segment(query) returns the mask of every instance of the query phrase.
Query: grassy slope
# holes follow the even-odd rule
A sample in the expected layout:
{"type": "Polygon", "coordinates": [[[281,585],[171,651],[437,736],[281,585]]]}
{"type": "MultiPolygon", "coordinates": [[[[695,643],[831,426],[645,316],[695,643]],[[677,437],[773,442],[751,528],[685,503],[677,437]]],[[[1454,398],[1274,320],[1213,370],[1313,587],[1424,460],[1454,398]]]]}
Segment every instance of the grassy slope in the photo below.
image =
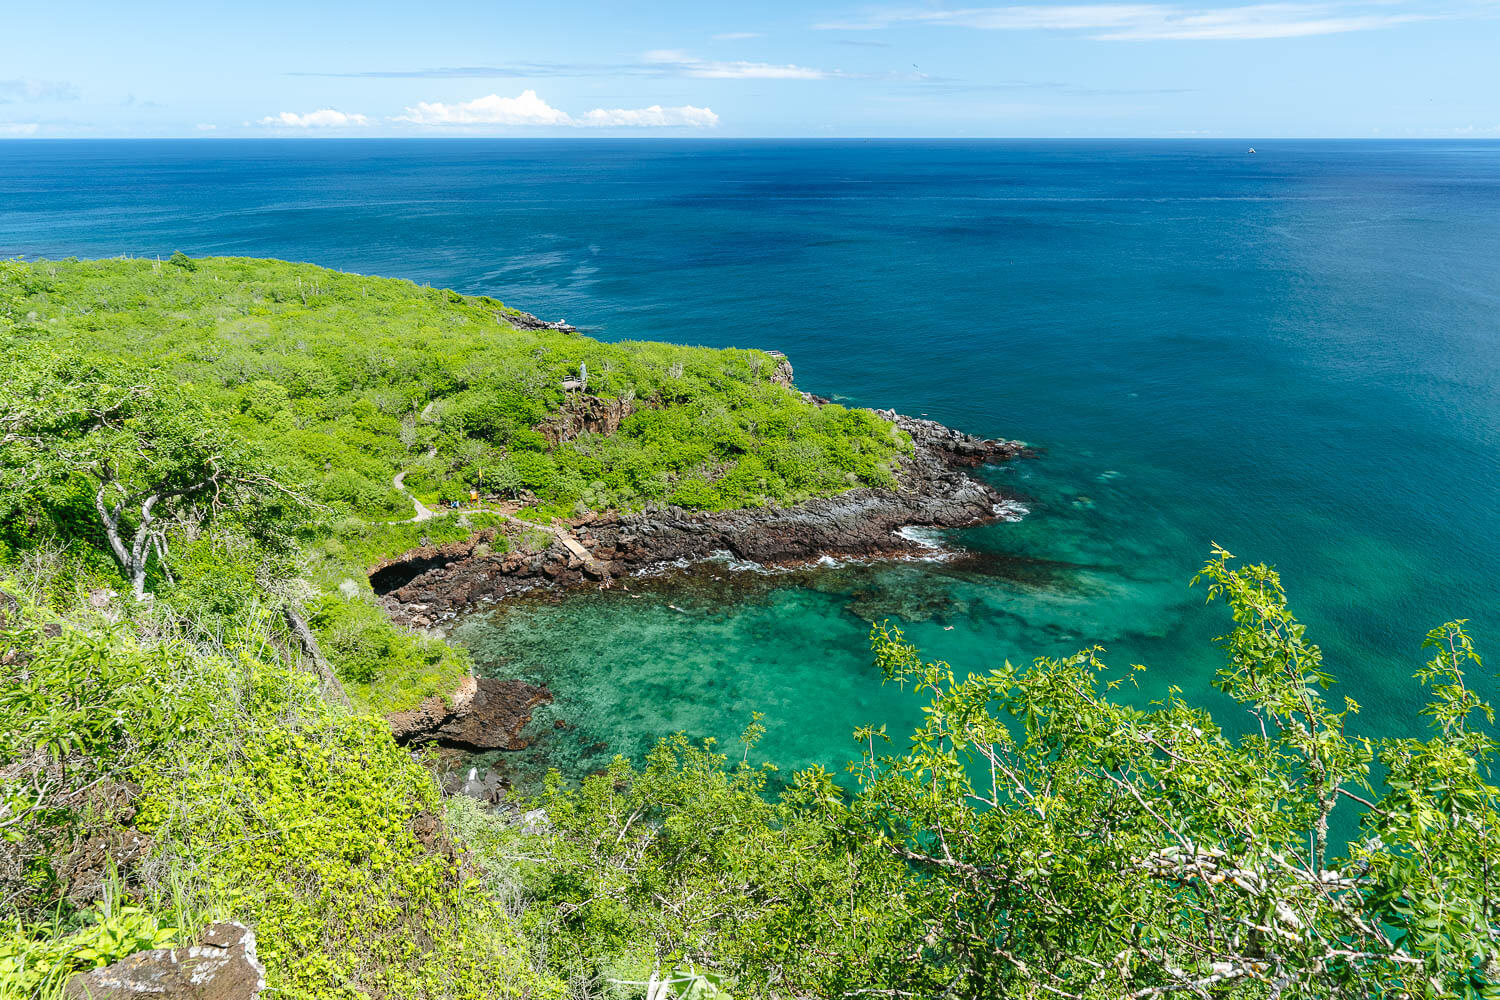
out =
{"type": "MultiPolygon", "coordinates": [[[[328,507],[308,542],[311,621],[356,703],[383,712],[407,707],[426,695],[449,692],[470,666],[462,651],[392,628],[371,601],[363,571],[380,558],[420,543],[463,537],[483,516],[414,525],[392,524],[411,515],[411,501],[392,487],[393,475],[406,470],[406,487],[433,506],[478,489],[493,497],[531,497],[537,516],[638,509],[654,501],[707,509],[790,503],[863,485],[890,485],[895,459],[910,446],[904,435],[867,411],[812,406],[770,378],[776,362],[762,351],[695,348],[653,343],[609,344],[554,330],[525,331],[506,321],[518,314],[492,299],[286,262],[234,258],[180,259],[180,263],[139,260],[0,262],[0,328],[11,351],[62,349],[135,359],[184,384],[265,451],[281,476],[328,507]],[[587,364],[591,395],[632,399],[639,408],[613,436],[587,434],[553,449],[534,428],[567,402],[561,384],[587,364]]],[[[176,566],[181,587],[159,587],[160,595],[196,622],[233,587],[252,592],[258,583],[235,555],[186,546],[173,557],[204,564],[176,566]]],[[[107,577],[112,563],[100,557],[93,566],[107,577]]]]}
{"type": "Polygon", "coordinates": [[[43,262],[0,269],[0,295],[14,294],[12,340],[31,347],[67,342],[82,350],[148,360],[235,418],[244,435],[265,442],[284,463],[291,477],[335,508],[370,519],[409,517],[411,504],[390,486],[394,473],[409,468],[408,486],[428,500],[468,493],[471,485],[498,491],[531,489],[550,512],[638,508],[654,500],[710,508],[792,502],[857,486],[891,483],[892,462],[906,442],[869,412],[812,406],[769,379],[775,362],[762,351],[694,348],[652,343],[605,344],[576,334],[516,330],[505,321],[514,313],[492,299],[278,261],[214,257],[182,266],[137,260],[43,262]],[[551,452],[532,427],[564,405],[562,381],[577,374],[587,364],[590,393],[646,404],[611,437],[586,436],[551,452]]]}
{"type": "Polygon", "coordinates": [[[446,831],[443,797],[423,764],[397,746],[381,720],[335,709],[321,700],[311,676],[285,664],[254,607],[241,609],[241,633],[232,646],[214,649],[165,634],[155,611],[119,624],[85,606],[66,609],[29,604],[37,580],[0,574],[0,591],[24,596],[0,627],[0,815],[7,821],[0,868],[0,1000],[53,999],[69,974],[143,949],[189,942],[205,922],[230,916],[254,926],[268,971],[269,997],[364,998],[555,997],[562,986],[538,967],[514,921],[479,881],[484,875],[446,831]]]}

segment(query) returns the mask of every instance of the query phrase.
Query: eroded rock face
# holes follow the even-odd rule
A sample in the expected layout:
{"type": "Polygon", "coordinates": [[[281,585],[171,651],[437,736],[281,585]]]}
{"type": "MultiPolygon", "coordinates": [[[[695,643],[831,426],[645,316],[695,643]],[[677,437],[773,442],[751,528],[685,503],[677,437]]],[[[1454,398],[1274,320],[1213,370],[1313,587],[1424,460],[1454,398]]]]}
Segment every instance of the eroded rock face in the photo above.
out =
{"type": "Polygon", "coordinates": [[[524,749],[528,742],[520,735],[536,706],[553,700],[549,690],[519,681],[468,677],[448,700],[435,696],[427,698],[415,709],[390,714],[387,718],[397,742],[404,745],[435,743],[441,746],[474,751],[524,749]]]}
{"type": "Polygon", "coordinates": [[[587,433],[610,435],[618,431],[623,420],[637,410],[633,399],[607,398],[579,394],[571,397],[564,407],[535,428],[553,447],[587,433]]]}
{"type": "Polygon", "coordinates": [[[256,956],[254,933],[246,926],[233,922],[221,922],[207,928],[200,943],[185,947],[139,952],[109,966],[73,976],[63,992],[67,1000],[137,1000],[143,996],[165,1000],[257,1000],[265,986],[265,969],[256,956]]]}
{"type": "Polygon", "coordinates": [[[511,309],[498,317],[513,327],[523,330],[554,330],[567,333],[573,333],[577,332],[575,327],[560,319],[556,321],[545,321],[530,313],[515,309],[511,309]]]}
{"type": "Polygon", "coordinates": [[[779,351],[768,351],[770,355],[777,360],[777,365],[770,378],[771,382],[790,388],[794,386],[794,369],[787,357],[779,351]]]}

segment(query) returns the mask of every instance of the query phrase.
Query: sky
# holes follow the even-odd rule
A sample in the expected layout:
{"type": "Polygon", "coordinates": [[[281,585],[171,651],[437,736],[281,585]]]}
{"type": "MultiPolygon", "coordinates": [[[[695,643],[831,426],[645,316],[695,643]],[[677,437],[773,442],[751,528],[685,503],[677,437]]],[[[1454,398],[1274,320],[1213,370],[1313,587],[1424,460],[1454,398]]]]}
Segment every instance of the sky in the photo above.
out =
{"type": "Polygon", "coordinates": [[[1255,3],[1090,0],[987,5],[760,0],[746,3],[428,0],[424,3],[261,0],[257,3],[165,0],[150,3],[2,0],[0,9],[0,138],[362,136],[1019,137],[1500,137],[1500,0],[1344,0],[1255,3]]]}

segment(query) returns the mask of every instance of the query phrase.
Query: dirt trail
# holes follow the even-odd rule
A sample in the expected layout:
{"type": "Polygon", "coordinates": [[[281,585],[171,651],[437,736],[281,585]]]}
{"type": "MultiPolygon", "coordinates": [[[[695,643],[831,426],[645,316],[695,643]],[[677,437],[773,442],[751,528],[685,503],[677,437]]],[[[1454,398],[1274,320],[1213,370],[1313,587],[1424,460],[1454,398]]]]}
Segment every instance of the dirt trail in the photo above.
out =
{"type": "MultiPolygon", "coordinates": [[[[579,542],[572,532],[558,524],[546,525],[521,519],[514,516],[501,514],[512,522],[553,534],[570,553],[592,570],[598,570],[599,565],[592,553],[579,542]]],[[[451,514],[495,513],[481,509],[446,511],[436,512],[427,507],[404,487],[405,470],[393,476],[392,484],[395,488],[409,497],[414,505],[415,516],[405,521],[391,523],[415,523],[451,514]]]]}
{"type": "Polygon", "coordinates": [[[414,504],[415,516],[405,523],[412,523],[424,521],[437,516],[435,512],[428,508],[418,499],[404,488],[404,479],[407,473],[403,470],[395,475],[392,481],[394,488],[408,496],[414,504]]]}

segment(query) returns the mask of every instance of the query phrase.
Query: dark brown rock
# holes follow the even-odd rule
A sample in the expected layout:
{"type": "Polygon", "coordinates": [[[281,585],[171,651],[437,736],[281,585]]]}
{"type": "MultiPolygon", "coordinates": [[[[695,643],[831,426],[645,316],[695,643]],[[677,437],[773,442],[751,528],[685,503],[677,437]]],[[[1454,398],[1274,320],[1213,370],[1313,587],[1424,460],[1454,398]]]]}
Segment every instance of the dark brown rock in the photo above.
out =
{"type": "MultiPolygon", "coordinates": [[[[384,560],[370,570],[369,577],[377,594],[383,594],[418,580],[428,570],[445,566],[456,560],[474,558],[476,549],[493,541],[497,533],[493,527],[476,533],[468,539],[437,546],[425,545],[395,558],[384,560]]],[[[418,598],[426,603],[432,599],[418,598]]]]}
{"type": "MultiPolygon", "coordinates": [[[[149,851],[153,844],[152,838],[134,829],[126,827],[106,829],[76,844],[60,865],[61,873],[67,886],[67,898],[76,905],[83,905],[101,897],[106,893],[109,880],[115,874],[129,872],[149,851]]],[[[116,822],[129,822],[135,815],[135,808],[128,805],[113,811],[116,822]]],[[[104,796],[98,796],[93,804],[108,810],[104,796]]]]}
{"type": "Polygon", "coordinates": [[[240,923],[224,922],[208,926],[199,944],[184,947],[137,952],[111,965],[74,976],[63,991],[67,1000],[133,1000],[145,996],[169,1000],[256,1000],[265,986],[265,969],[256,956],[254,932],[240,923]]]}
{"type": "Polygon", "coordinates": [[[515,328],[523,330],[539,330],[546,329],[569,333],[577,332],[575,327],[560,319],[556,321],[545,321],[530,313],[515,309],[507,309],[505,313],[496,316],[515,328]]]}
{"type": "Polygon", "coordinates": [[[448,700],[435,696],[425,699],[418,708],[390,714],[387,719],[398,742],[404,744],[436,744],[465,750],[524,749],[528,742],[522,738],[521,731],[530,719],[533,707],[553,700],[549,690],[519,681],[468,677],[448,700]]]}

